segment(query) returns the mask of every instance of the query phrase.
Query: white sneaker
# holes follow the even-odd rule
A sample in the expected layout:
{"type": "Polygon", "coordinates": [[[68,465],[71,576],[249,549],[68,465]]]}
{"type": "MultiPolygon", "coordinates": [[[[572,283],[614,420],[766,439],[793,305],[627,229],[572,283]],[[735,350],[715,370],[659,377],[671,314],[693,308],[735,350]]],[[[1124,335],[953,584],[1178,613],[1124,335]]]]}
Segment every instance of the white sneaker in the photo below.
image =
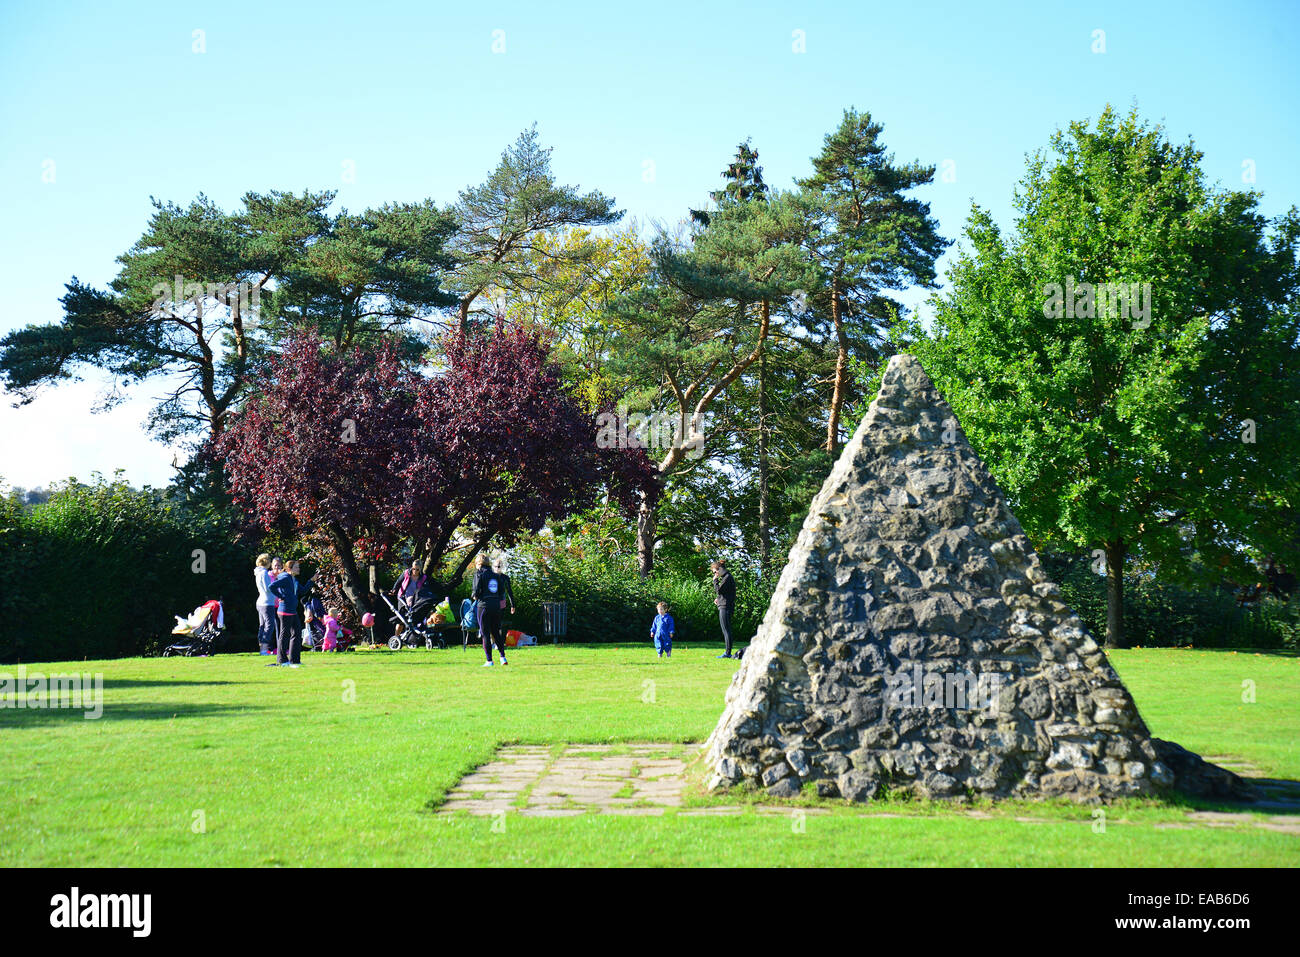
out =
{"type": "Polygon", "coordinates": [[[486,661],[483,667],[492,667],[494,663],[491,661],[486,661]]]}
{"type": "Polygon", "coordinates": [[[508,663],[507,659],[503,656],[501,659],[501,663],[504,667],[504,665],[508,665],[508,663]]]}

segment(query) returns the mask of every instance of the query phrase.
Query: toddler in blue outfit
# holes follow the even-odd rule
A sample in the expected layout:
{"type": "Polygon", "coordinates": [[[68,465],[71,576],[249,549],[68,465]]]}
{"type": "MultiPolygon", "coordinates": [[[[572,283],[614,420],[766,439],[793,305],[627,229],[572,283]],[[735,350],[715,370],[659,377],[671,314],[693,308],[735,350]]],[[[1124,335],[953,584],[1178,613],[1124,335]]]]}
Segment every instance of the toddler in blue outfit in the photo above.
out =
{"type": "Polygon", "coordinates": [[[668,612],[668,606],[666,602],[659,602],[657,606],[658,614],[653,621],[650,634],[653,639],[659,657],[671,657],[672,641],[674,630],[674,622],[672,617],[668,612]]]}

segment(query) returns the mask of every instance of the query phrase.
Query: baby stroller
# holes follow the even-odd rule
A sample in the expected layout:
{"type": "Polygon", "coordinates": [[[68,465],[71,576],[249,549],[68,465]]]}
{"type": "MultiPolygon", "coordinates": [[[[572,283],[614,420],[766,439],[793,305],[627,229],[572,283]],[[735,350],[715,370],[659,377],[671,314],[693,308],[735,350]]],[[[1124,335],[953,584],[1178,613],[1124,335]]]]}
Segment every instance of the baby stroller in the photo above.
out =
{"type": "Polygon", "coordinates": [[[208,656],[214,654],[215,643],[224,631],[224,610],[220,600],[210,600],[197,608],[186,618],[175,616],[177,622],[171,635],[176,636],[171,644],[167,645],[162,652],[162,657],[181,656],[208,656]]]}
{"type": "Polygon", "coordinates": [[[471,635],[478,636],[478,626],[476,608],[476,602],[468,597],[462,601],[460,613],[461,617],[460,628],[462,636],[462,646],[463,650],[467,649],[471,635]]]}
{"type": "Polygon", "coordinates": [[[418,593],[415,603],[409,609],[404,606],[394,604],[386,594],[381,597],[392,612],[390,619],[396,632],[400,624],[400,631],[388,639],[388,647],[393,650],[399,650],[404,647],[413,647],[423,644],[427,649],[446,648],[446,641],[436,628],[426,623],[439,602],[430,590],[423,589],[418,593]]]}
{"type": "Polygon", "coordinates": [[[324,619],[326,610],[322,601],[317,595],[313,595],[303,603],[303,615],[306,626],[303,633],[303,649],[319,649],[324,639],[325,634],[324,619]]]}
{"type": "MultiPolygon", "coordinates": [[[[304,632],[303,648],[324,652],[327,631],[324,620],[328,611],[319,596],[313,596],[304,604],[304,612],[311,615],[304,632]]],[[[354,642],[352,631],[342,627],[335,637],[334,647],[330,649],[339,652],[349,651],[354,642]]]]}

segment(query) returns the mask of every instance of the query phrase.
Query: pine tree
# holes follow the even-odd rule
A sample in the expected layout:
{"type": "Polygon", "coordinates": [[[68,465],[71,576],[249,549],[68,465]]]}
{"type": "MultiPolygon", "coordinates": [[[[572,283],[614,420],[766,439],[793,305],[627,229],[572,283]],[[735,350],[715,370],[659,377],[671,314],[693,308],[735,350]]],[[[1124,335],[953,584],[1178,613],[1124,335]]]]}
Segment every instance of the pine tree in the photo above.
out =
{"type": "Polygon", "coordinates": [[[934,167],[915,162],[897,166],[880,139],[883,127],[866,114],[849,109],[838,128],[826,137],[822,152],[813,159],[814,175],[798,181],[812,226],[806,248],[821,272],[820,290],[829,312],[830,330],[836,345],[836,360],[824,449],[833,454],[838,444],[841,418],[851,378],[851,356],[874,366],[884,357],[884,330],[896,312],[896,304],[883,295],[886,290],[899,290],[914,284],[933,288],[936,260],[946,246],[927,204],[904,194],[933,181],[934,167]]]}

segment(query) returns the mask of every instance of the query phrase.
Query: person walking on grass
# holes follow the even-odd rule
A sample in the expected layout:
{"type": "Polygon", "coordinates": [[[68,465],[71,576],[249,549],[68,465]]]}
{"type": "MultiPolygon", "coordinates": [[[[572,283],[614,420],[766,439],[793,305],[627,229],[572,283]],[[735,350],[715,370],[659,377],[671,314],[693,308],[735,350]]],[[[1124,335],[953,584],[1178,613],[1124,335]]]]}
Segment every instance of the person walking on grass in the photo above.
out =
{"type": "Polygon", "coordinates": [[[500,602],[500,606],[503,612],[508,607],[512,616],[515,614],[515,604],[510,577],[507,573],[507,565],[504,558],[498,557],[494,564],[494,569],[501,582],[502,592],[502,598],[500,602]]]}
{"type": "Polygon", "coordinates": [[[299,603],[301,592],[298,582],[300,564],[296,561],[289,561],[285,568],[286,573],[277,578],[268,588],[269,593],[278,600],[277,611],[278,628],[277,661],[267,666],[284,665],[297,669],[300,665],[302,638],[302,623],[299,617],[299,603]]]}
{"type": "Polygon", "coordinates": [[[734,579],[726,567],[723,559],[716,559],[711,565],[716,596],[715,603],[718,608],[719,620],[725,643],[724,653],[716,657],[728,659],[732,658],[732,635],[731,626],[736,594],[734,579]]]}
{"type": "Polygon", "coordinates": [[[658,613],[652,623],[651,633],[659,658],[671,657],[672,642],[675,626],[674,620],[669,612],[669,605],[662,601],[657,604],[658,613]]]}
{"type": "Polygon", "coordinates": [[[477,559],[470,598],[475,601],[481,639],[486,661],[483,667],[493,667],[492,645],[494,641],[500,654],[502,665],[508,665],[502,628],[502,609],[506,590],[501,578],[492,568],[486,555],[480,554],[477,559]]]}

